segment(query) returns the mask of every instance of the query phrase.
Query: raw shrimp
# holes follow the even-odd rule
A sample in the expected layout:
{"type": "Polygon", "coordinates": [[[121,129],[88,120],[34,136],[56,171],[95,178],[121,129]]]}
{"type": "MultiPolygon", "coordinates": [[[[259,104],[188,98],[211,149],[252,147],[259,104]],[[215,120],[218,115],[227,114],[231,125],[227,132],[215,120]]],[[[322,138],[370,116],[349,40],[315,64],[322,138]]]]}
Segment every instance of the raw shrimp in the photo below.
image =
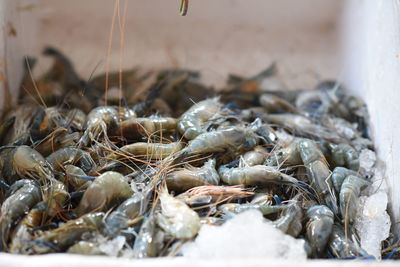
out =
{"type": "Polygon", "coordinates": [[[160,227],[167,233],[178,239],[188,239],[192,238],[196,235],[200,228],[200,219],[197,213],[189,208],[185,203],[178,199],[173,197],[168,193],[167,189],[163,189],[160,193],[161,212],[157,214],[157,222],[160,227]]]}
{"type": "Polygon", "coordinates": [[[135,240],[133,248],[133,256],[136,258],[145,258],[158,256],[157,255],[156,237],[155,239],[156,232],[156,224],[155,215],[151,214],[147,217],[146,217],[135,240]]]}
{"type": "Polygon", "coordinates": [[[300,233],[302,229],[302,224],[303,212],[300,204],[302,204],[298,200],[298,196],[297,196],[293,199],[293,203],[286,204],[289,206],[284,209],[280,218],[272,222],[272,225],[277,228],[281,230],[281,231],[294,237],[297,237],[300,233]]]}
{"type": "Polygon", "coordinates": [[[101,107],[94,108],[87,116],[85,124],[85,132],[80,140],[80,144],[84,145],[88,145],[90,141],[97,140],[102,134],[107,141],[108,138],[107,131],[112,131],[118,128],[118,122],[126,120],[136,117],[136,113],[131,109],[127,108],[121,108],[113,106],[99,106],[101,107]]]}
{"type": "Polygon", "coordinates": [[[347,176],[352,175],[358,176],[357,172],[348,169],[344,167],[336,167],[333,171],[331,177],[332,183],[335,189],[335,191],[339,194],[341,190],[341,185],[342,187],[343,182],[347,176]]]}
{"type": "Polygon", "coordinates": [[[175,192],[182,192],[194,187],[198,186],[207,185],[218,185],[220,180],[219,175],[215,168],[216,164],[216,159],[209,159],[201,168],[191,167],[187,167],[183,169],[174,171],[168,174],[166,178],[166,182],[169,189],[175,192]]]}
{"type": "Polygon", "coordinates": [[[218,207],[218,210],[227,216],[232,216],[232,214],[238,214],[248,210],[253,210],[255,209],[260,211],[263,215],[267,215],[277,213],[282,211],[288,208],[290,206],[286,205],[272,205],[272,203],[257,204],[253,203],[237,204],[239,203],[228,203],[222,205],[218,207]]]}
{"type": "Polygon", "coordinates": [[[236,127],[231,127],[218,130],[210,132],[206,132],[199,135],[194,139],[189,142],[188,146],[183,149],[178,156],[176,160],[188,157],[197,154],[214,153],[227,151],[234,152],[246,151],[251,149],[258,144],[259,137],[255,134],[253,130],[245,127],[238,126],[236,127]]]}
{"type": "Polygon", "coordinates": [[[334,145],[336,144],[332,144],[329,146],[331,151],[333,163],[337,166],[347,167],[348,168],[355,171],[358,171],[360,166],[359,157],[359,155],[357,151],[351,146],[347,144],[342,144],[334,145]]]}
{"type": "Polygon", "coordinates": [[[147,118],[133,118],[120,122],[116,134],[122,134],[126,138],[130,140],[134,140],[138,139],[142,137],[149,137],[156,133],[161,134],[161,132],[170,132],[176,130],[177,125],[177,121],[175,118],[167,117],[152,116],[147,118]]]}
{"type": "Polygon", "coordinates": [[[32,253],[29,241],[33,240],[34,236],[34,228],[40,226],[44,217],[48,210],[47,204],[43,201],[35,205],[18,225],[14,232],[15,232],[11,239],[11,242],[9,250],[11,253],[30,254],[32,253]]]}
{"type": "Polygon", "coordinates": [[[296,185],[299,181],[293,177],[283,173],[273,167],[262,165],[254,165],[256,166],[244,167],[232,168],[228,168],[225,166],[221,166],[218,171],[223,182],[229,185],[242,185],[249,186],[260,185],[264,185],[273,183],[278,184],[289,184],[296,185]]]}
{"type": "Polygon", "coordinates": [[[55,171],[62,171],[65,165],[76,165],[82,169],[83,171],[88,172],[95,168],[96,164],[89,153],[77,148],[70,147],[66,147],[58,150],[53,153],[46,158],[47,161],[52,167],[55,171]]]}
{"type": "Polygon", "coordinates": [[[329,240],[331,234],[334,221],[334,215],[332,211],[327,207],[323,205],[317,205],[310,207],[307,211],[306,216],[308,220],[306,227],[306,237],[310,245],[313,256],[319,256],[324,251],[327,244],[329,240]]]}
{"type": "Polygon", "coordinates": [[[4,251],[7,246],[9,237],[10,230],[26,213],[42,199],[42,196],[39,184],[35,181],[29,180],[19,180],[12,185],[9,191],[9,196],[3,203],[1,207],[0,224],[0,235],[1,239],[0,246],[0,251],[4,251]]]}
{"type": "Polygon", "coordinates": [[[272,123],[276,124],[285,128],[291,129],[295,135],[303,136],[307,137],[310,136],[316,139],[322,139],[334,143],[343,143],[347,141],[341,137],[336,133],[327,128],[317,124],[315,124],[307,118],[303,116],[295,114],[267,114],[267,120],[272,123]]]}
{"type": "Polygon", "coordinates": [[[99,248],[99,244],[95,243],[97,242],[84,241],[80,241],[70,247],[68,249],[66,252],[71,254],[90,255],[104,255],[104,254],[99,248]]]}
{"type": "Polygon", "coordinates": [[[336,214],[338,210],[337,205],[337,201],[333,189],[331,178],[331,173],[329,169],[325,158],[323,154],[314,141],[305,139],[304,139],[299,142],[299,149],[301,157],[305,167],[307,168],[308,175],[311,180],[311,185],[316,191],[324,200],[328,207],[336,214]]]}
{"type": "Polygon", "coordinates": [[[84,171],[80,168],[73,165],[67,165],[63,168],[65,168],[65,176],[60,180],[62,181],[66,184],[76,190],[85,190],[89,186],[91,182],[86,179],[82,179],[88,177],[84,171]]]}
{"type": "Polygon", "coordinates": [[[187,204],[191,206],[196,205],[205,205],[216,202],[219,203],[242,198],[246,198],[254,195],[254,192],[250,191],[242,186],[217,186],[208,185],[204,186],[200,186],[192,188],[181,194],[175,198],[182,200],[187,204]]]}
{"type": "Polygon", "coordinates": [[[37,238],[29,242],[31,246],[32,251],[37,254],[41,254],[53,252],[63,252],[71,246],[82,239],[83,235],[90,233],[96,232],[100,232],[103,227],[103,223],[104,213],[90,213],[83,216],[77,219],[69,221],[61,225],[56,229],[45,232],[37,238]]]}
{"type": "Polygon", "coordinates": [[[68,192],[67,188],[63,183],[59,181],[54,178],[50,178],[47,184],[44,188],[44,193],[43,197],[44,201],[46,201],[48,208],[48,212],[47,212],[50,217],[52,217],[58,214],[59,212],[64,206],[66,202],[69,198],[70,196],[68,192]]]}
{"type": "Polygon", "coordinates": [[[284,99],[278,96],[271,94],[266,93],[261,95],[259,100],[262,107],[264,108],[266,112],[271,113],[298,113],[298,110],[290,103],[284,99]]]}
{"type": "Polygon", "coordinates": [[[28,146],[20,146],[16,147],[10,146],[12,147],[4,147],[0,153],[0,166],[2,170],[2,174],[5,180],[10,184],[11,184],[16,180],[20,178],[29,178],[38,180],[44,183],[50,178],[53,177],[52,169],[51,166],[40,153],[33,149],[28,146]]]}
{"type": "Polygon", "coordinates": [[[108,171],[99,176],[93,181],[85,192],[78,207],[76,211],[78,215],[82,215],[89,212],[98,211],[105,211],[116,204],[120,203],[132,196],[133,192],[130,186],[126,180],[124,176],[116,172],[108,171]]]}
{"type": "Polygon", "coordinates": [[[43,139],[33,144],[33,148],[41,154],[46,157],[55,151],[65,147],[75,146],[80,137],[80,133],[76,132],[72,133],[68,133],[68,129],[59,127],[57,128],[43,139]]]}
{"type": "Polygon", "coordinates": [[[339,258],[351,258],[364,257],[369,255],[346,236],[343,227],[337,224],[333,224],[332,233],[329,240],[328,244],[328,248],[330,252],[334,257],[339,258]]]}
{"type": "Polygon", "coordinates": [[[271,166],[280,166],[284,167],[295,166],[301,165],[303,162],[300,155],[299,147],[299,143],[300,139],[295,139],[288,145],[279,149],[275,150],[272,151],[269,156],[266,160],[266,165],[271,166]]]}
{"type": "Polygon", "coordinates": [[[123,158],[126,153],[127,156],[132,155],[135,157],[144,157],[147,159],[154,159],[159,160],[167,158],[167,157],[176,153],[182,150],[183,146],[181,142],[174,142],[166,144],[160,143],[153,143],[137,142],[132,144],[126,145],[120,148],[120,152],[118,153],[114,152],[107,157],[110,159],[118,159],[123,158]]]}
{"type": "Polygon", "coordinates": [[[371,183],[359,177],[352,175],[348,175],[343,182],[340,192],[339,196],[340,202],[340,210],[342,217],[345,221],[345,225],[351,224],[353,223],[357,213],[358,202],[358,198],[361,190],[371,183]]]}
{"type": "Polygon", "coordinates": [[[264,163],[268,156],[268,153],[264,147],[260,146],[256,146],[253,150],[247,152],[241,156],[241,164],[245,166],[249,166],[260,165],[264,163]]]}
{"type": "Polygon", "coordinates": [[[203,124],[212,117],[220,111],[223,105],[219,102],[219,98],[213,98],[211,99],[207,99],[195,104],[189,109],[184,113],[182,115],[179,121],[178,126],[178,130],[186,139],[191,140],[195,138],[199,135],[205,132],[204,126],[203,124]]]}

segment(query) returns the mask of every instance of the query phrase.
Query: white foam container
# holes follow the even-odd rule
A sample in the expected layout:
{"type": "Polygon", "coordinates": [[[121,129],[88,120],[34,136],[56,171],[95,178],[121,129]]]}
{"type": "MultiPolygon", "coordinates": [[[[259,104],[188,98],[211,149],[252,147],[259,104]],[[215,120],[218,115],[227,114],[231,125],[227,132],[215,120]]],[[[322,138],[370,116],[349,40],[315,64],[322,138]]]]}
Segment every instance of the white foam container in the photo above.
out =
{"type": "MultiPolygon", "coordinates": [[[[71,58],[80,74],[88,79],[93,71],[101,72],[105,70],[109,58],[110,69],[127,68],[136,66],[155,67],[186,67],[200,70],[209,82],[221,84],[228,73],[252,75],[274,61],[278,63],[280,73],[278,77],[287,89],[310,88],[323,78],[338,78],[347,84],[352,93],[360,96],[368,103],[371,119],[373,136],[380,158],[387,164],[387,179],[391,201],[391,213],[394,221],[400,220],[400,170],[398,162],[400,155],[400,3],[396,0],[229,0],[191,0],[188,17],[178,17],[178,0],[128,0],[124,46],[121,53],[119,23],[117,19],[113,36],[111,55],[107,57],[108,42],[115,1],[107,0],[1,0],[0,6],[0,107],[2,106],[6,86],[15,96],[22,73],[22,60],[24,55],[38,55],[45,44],[50,44],[59,48],[71,58]]],[[[0,266],[126,266],[136,264],[144,266],[284,266],[337,266],[341,265],[362,266],[379,264],[374,262],[322,261],[293,262],[259,259],[223,261],[208,260],[194,261],[179,259],[151,259],[138,262],[112,258],[63,255],[52,255],[28,257],[0,254],[0,266]]],[[[35,71],[44,71],[48,66],[49,62],[41,59],[35,71]]],[[[120,15],[123,16],[124,0],[120,0],[120,15]]],[[[385,262],[378,265],[398,265],[393,262],[385,262]]],[[[394,234],[400,235],[399,228],[394,226],[394,234]]]]}

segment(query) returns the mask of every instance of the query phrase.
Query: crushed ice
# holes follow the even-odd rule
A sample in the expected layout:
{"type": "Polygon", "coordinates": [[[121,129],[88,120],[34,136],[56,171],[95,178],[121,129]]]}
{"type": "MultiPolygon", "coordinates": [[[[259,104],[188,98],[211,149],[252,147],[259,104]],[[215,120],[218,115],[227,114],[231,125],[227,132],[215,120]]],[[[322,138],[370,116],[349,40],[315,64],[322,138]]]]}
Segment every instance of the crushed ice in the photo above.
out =
{"type": "Polygon", "coordinates": [[[258,210],[249,210],[238,215],[221,226],[216,226],[204,225],[195,240],[183,246],[182,251],[184,257],[193,258],[204,258],[208,259],[215,258],[264,258],[305,260],[307,257],[304,248],[304,240],[294,238],[281,232],[266,221],[258,210]]]}

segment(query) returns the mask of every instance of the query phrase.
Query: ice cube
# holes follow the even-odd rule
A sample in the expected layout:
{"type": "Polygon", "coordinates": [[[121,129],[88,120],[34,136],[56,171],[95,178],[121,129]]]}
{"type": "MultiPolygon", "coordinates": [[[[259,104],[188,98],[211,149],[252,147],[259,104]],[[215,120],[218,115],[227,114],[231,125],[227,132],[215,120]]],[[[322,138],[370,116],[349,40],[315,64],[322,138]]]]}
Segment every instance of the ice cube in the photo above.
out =
{"type": "Polygon", "coordinates": [[[386,210],[388,201],[388,197],[386,192],[382,190],[368,197],[361,197],[359,203],[359,207],[356,218],[355,227],[360,238],[361,246],[365,251],[379,259],[381,258],[381,244],[389,235],[391,223],[390,218],[386,210]]]}

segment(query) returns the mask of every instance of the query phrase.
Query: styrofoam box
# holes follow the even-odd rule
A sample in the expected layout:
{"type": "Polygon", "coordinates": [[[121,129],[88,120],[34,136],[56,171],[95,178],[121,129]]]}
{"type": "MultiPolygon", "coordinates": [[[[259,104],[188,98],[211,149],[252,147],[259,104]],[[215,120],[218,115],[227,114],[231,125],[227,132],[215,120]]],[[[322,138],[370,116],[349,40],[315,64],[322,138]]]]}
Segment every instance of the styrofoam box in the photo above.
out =
{"type": "MultiPolygon", "coordinates": [[[[256,73],[274,61],[278,63],[279,71],[278,79],[287,89],[310,88],[323,78],[335,78],[346,83],[351,92],[361,97],[367,102],[371,116],[373,137],[380,157],[386,164],[391,201],[390,208],[394,223],[400,219],[400,170],[398,162],[400,154],[400,4],[398,0],[223,0],[191,0],[187,17],[179,17],[178,12],[179,0],[115,0],[0,0],[0,108],[4,101],[5,89],[8,85],[15,97],[22,74],[23,55],[39,55],[44,46],[49,44],[61,49],[73,61],[79,73],[88,79],[92,73],[104,72],[108,66],[112,70],[137,66],[152,67],[177,67],[197,69],[201,71],[206,81],[217,85],[223,83],[227,73],[250,75],[256,73]],[[111,52],[107,57],[113,14],[116,3],[120,4],[114,27],[111,52]],[[124,20],[125,9],[126,13],[125,28],[121,30],[124,20]]],[[[139,261],[98,257],[86,257],[61,254],[30,257],[0,254],[0,266],[130,266],[134,264],[145,266],[289,266],[297,265],[320,266],[336,266],[341,265],[364,266],[377,264],[373,262],[324,261],[289,262],[260,259],[229,261],[189,261],[182,259],[152,259],[139,261]]],[[[44,72],[51,62],[41,58],[34,72],[44,72]]],[[[399,235],[399,228],[395,226],[394,233],[399,235]]],[[[380,263],[391,266],[395,262],[380,263]]]]}

